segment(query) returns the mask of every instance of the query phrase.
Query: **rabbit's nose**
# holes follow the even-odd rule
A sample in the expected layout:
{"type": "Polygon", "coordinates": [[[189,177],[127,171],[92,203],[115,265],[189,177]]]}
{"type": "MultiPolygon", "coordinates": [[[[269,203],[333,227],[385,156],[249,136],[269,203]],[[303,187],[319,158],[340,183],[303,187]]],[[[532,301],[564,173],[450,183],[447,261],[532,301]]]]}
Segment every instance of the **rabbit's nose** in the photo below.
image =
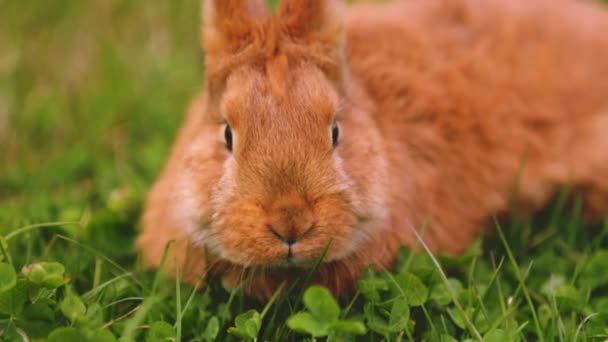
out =
{"type": "Polygon", "coordinates": [[[288,238],[284,236],[271,227],[269,227],[272,234],[279,240],[286,244],[290,247],[294,244],[295,244],[297,240],[296,239],[288,238]]]}
{"type": "Polygon", "coordinates": [[[276,238],[284,243],[290,247],[303,237],[314,228],[314,224],[312,222],[307,226],[302,229],[298,229],[293,227],[290,229],[284,230],[286,229],[276,229],[272,226],[269,226],[270,231],[276,238]]]}
{"type": "Polygon", "coordinates": [[[276,203],[270,215],[270,219],[267,225],[272,234],[278,239],[289,246],[293,245],[304,236],[311,231],[314,226],[314,219],[312,211],[304,201],[293,198],[276,203]]]}

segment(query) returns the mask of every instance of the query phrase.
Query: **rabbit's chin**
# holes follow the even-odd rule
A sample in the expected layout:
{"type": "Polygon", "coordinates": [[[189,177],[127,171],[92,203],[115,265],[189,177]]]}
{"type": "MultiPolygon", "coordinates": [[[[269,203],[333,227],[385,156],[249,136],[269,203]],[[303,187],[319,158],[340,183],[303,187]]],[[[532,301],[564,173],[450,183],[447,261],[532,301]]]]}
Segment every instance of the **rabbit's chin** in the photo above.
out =
{"type": "MultiPolygon", "coordinates": [[[[300,267],[295,265],[280,267],[245,267],[224,261],[218,267],[215,271],[221,280],[221,284],[225,290],[231,292],[241,288],[247,295],[261,301],[266,301],[271,297],[281,288],[288,289],[293,285],[306,285],[302,282],[311,271],[311,267],[300,267]]],[[[347,259],[321,263],[312,274],[310,284],[317,284],[325,287],[336,296],[347,295],[354,292],[358,276],[366,269],[356,263],[352,263],[347,259]]]]}
{"type": "MultiPolygon", "coordinates": [[[[347,296],[355,292],[357,280],[364,271],[370,266],[369,259],[364,253],[353,252],[341,258],[336,258],[318,263],[319,259],[312,258],[301,260],[282,260],[271,264],[261,265],[244,265],[220,258],[213,263],[214,267],[211,271],[212,277],[220,279],[223,287],[229,292],[240,288],[249,296],[265,302],[281,287],[288,289],[293,285],[303,284],[304,280],[312,271],[310,283],[323,286],[330,290],[335,296],[347,296]]],[[[373,267],[380,269],[385,269],[391,266],[391,260],[390,255],[394,254],[392,250],[386,250],[378,253],[378,257],[374,258],[373,267]]]]}

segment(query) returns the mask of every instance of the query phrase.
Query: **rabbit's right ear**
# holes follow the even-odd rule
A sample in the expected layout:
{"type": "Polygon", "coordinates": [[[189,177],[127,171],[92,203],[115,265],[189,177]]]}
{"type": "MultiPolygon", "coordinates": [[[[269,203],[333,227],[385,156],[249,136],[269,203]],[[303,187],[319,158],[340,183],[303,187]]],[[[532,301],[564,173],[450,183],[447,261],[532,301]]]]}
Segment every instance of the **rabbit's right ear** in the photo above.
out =
{"type": "Polygon", "coordinates": [[[266,11],[265,0],[203,0],[202,9],[203,30],[202,32],[203,46],[208,54],[221,53],[228,53],[235,52],[250,40],[254,32],[256,23],[260,18],[266,15],[266,11]]]}
{"type": "Polygon", "coordinates": [[[290,36],[299,40],[307,43],[315,41],[325,44],[339,46],[343,37],[343,24],[344,0],[283,0],[280,4],[279,13],[284,29],[288,32],[290,36]]]}

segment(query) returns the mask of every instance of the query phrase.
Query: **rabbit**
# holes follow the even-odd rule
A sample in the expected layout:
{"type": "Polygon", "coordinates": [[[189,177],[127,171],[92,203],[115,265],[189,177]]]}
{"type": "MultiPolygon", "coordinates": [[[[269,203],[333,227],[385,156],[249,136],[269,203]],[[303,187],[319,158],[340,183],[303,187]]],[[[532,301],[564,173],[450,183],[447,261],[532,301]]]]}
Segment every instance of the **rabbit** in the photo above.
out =
{"type": "Polygon", "coordinates": [[[371,265],[379,271],[392,267],[401,246],[414,246],[421,240],[434,253],[460,254],[483,233],[494,215],[508,212],[513,199],[529,212],[541,209],[565,183],[585,194],[585,216],[592,221],[608,213],[608,11],[591,1],[545,0],[416,0],[349,6],[338,0],[283,0],[272,13],[261,0],[208,0],[203,2],[202,42],[205,53],[205,85],[192,102],[167,163],[146,202],[137,246],[147,267],[158,267],[170,240],[167,269],[173,274],[177,265],[182,279],[196,285],[209,277],[217,279],[229,290],[242,283],[246,294],[261,300],[268,299],[282,283],[292,283],[324,256],[311,281],[326,287],[338,297],[352,294],[359,276],[371,265]]]}

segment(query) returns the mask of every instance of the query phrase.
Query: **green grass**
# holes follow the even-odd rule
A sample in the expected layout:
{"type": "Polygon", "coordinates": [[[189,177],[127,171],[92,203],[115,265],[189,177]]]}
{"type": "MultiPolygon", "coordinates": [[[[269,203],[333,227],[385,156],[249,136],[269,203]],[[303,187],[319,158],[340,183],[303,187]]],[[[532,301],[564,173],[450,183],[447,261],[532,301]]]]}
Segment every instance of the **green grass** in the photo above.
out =
{"type": "Polygon", "coordinates": [[[264,340],[293,340],[329,334],[332,341],[349,340],[360,334],[359,341],[406,340],[458,341],[482,338],[487,341],[529,340],[558,341],[603,341],[608,339],[608,223],[588,228],[580,218],[581,200],[567,201],[560,195],[548,209],[533,218],[515,216],[500,220],[502,234],[475,243],[466,254],[458,258],[409,253],[405,248],[394,271],[364,274],[352,301],[335,302],[316,287],[303,296],[298,288],[291,297],[259,305],[236,292],[227,294],[214,282],[201,291],[158,277],[154,271],[144,271],[132,246],[143,196],[162,165],[185,108],[202,82],[201,55],[198,48],[198,0],[64,0],[28,2],[0,0],[0,206],[0,341],[47,339],[51,341],[174,340],[239,340],[249,336],[264,340]]]}

